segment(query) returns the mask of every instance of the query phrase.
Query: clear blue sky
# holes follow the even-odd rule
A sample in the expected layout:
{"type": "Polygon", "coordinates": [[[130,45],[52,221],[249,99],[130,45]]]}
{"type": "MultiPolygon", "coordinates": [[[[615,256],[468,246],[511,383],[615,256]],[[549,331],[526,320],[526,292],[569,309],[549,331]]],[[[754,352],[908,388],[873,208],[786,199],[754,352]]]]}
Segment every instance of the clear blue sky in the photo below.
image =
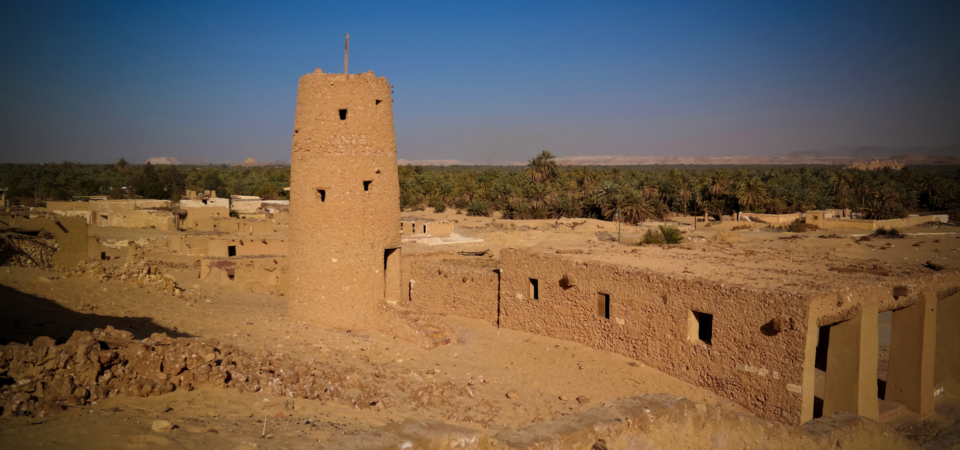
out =
{"type": "Polygon", "coordinates": [[[544,148],[558,155],[776,155],[809,150],[841,150],[864,146],[940,146],[960,143],[960,2],[718,1],[696,2],[417,2],[413,1],[203,2],[54,2],[30,0],[2,2],[0,19],[0,162],[78,161],[111,163],[122,156],[137,164],[153,156],[194,157],[216,162],[289,160],[298,77],[318,67],[325,71],[342,71],[344,33],[351,33],[351,74],[372,70],[395,85],[394,106],[399,158],[411,159],[456,159],[479,162],[527,159],[544,148]]]}

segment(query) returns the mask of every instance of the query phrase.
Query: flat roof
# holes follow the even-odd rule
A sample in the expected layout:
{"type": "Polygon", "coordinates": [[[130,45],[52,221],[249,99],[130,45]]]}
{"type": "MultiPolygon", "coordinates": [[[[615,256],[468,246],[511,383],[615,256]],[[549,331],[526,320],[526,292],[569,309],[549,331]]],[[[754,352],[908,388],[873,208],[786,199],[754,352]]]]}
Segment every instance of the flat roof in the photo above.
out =
{"type": "Polygon", "coordinates": [[[721,244],[709,242],[698,242],[673,245],[646,245],[637,247],[603,242],[594,242],[586,245],[560,245],[517,248],[521,252],[548,254],[556,257],[582,262],[599,262],[631,267],[652,273],[678,277],[698,278],[720,283],[763,289],[773,289],[797,294],[815,291],[826,291],[853,284],[870,284],[880,281],[888,281],[914,276],[936,273],[918,263],[895,263],[839,257],[830,253],[814,254],[807,252],[775,250],[744,244],[721,244]]]}

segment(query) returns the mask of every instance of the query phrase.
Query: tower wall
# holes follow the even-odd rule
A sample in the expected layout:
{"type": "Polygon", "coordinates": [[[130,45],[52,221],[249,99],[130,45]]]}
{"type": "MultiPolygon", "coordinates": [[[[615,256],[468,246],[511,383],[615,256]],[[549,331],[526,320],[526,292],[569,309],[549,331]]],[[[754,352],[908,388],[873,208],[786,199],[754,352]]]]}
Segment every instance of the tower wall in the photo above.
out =
{"type": "Polygon", "coordinates": [[[292,148],[290,234],[290,290],[294,312],[310,323],[341,329],[374,329],[380,301],[396,301],[400,291],[400,223],[399,187],[391,95],[388,81],[369,72],[355,75],[325,74],[318,70],[300,78],[292,148]]]}

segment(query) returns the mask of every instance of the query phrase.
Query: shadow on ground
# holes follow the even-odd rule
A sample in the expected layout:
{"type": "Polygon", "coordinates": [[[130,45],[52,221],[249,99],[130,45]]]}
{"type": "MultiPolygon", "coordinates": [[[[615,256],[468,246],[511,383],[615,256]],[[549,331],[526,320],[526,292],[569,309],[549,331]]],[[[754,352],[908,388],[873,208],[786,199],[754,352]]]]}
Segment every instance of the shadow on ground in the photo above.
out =
{"type": "Polygon", "coordinates": [[[110,325],[119,330],[131,331],[137,339],[143,339],[154,333],[164,333],[172,337],[189,337],[189,335],[160,326],[148,317],[120,317],[81,313],[63,307],[48,299],[21,292],[8,286],[0,285],[0,346],[12,343],[28,343],[40,336],[48,336],[56,339],[58,344],[66,341],[76,330],[89,331],[110,325]]]}

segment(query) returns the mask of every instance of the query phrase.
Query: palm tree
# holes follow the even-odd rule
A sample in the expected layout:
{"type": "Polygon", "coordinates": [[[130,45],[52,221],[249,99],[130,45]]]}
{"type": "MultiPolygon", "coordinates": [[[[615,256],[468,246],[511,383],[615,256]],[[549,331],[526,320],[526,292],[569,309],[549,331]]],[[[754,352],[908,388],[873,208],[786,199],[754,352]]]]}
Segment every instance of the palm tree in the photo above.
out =
{"type": "Polygon", "coordinates": [[[884,186],[877,190],[873,196],[874,198],[871,202],[871,208],[870,212],[878,219],[882,219],[889,218],[895,210],[901,207],[901,196],[896,190],[888,186],[884,186]]]}
{"type": "Polygon", "coordinates": [[[737,184],[736,195],[738,202],[742,205],[750,212],[754,206],[763,204],[766,200],[767,196],[767,191],[761,179],[756,175],[742,182],[737,184]]]}
{"type": "Polygon", "coordinates": [[[620,184],[610,180],[606,180],[593,192],[592,197],[593,203],[600,209],[602,217],[605,219],[613,218],[622,203],[624,195],[623,188],[620,184]]]}
{"type": "Polygon", "coordinates": [[[692,198],[692,194],[688,186],[684,183],[681,188],[678,196],[681,201],[683,214],[686,214],[688,209],[688,205],[692,198]]]}
{"type": "Polygon", "coordinates": [[[635,225],[644,221],[652,216],[652,211],[649,203],[635,190],[628,188],[623,196],[623,201],[621,207],[622,221],[635,225]]]}
{"type": "Polygon", "coordinates": [[[529,161],[525,172],[534,183],[539,183],[547,181],[553,177],[558,167],[555,161],[555,155],[544,149],[541,153],[529,161]]]}

